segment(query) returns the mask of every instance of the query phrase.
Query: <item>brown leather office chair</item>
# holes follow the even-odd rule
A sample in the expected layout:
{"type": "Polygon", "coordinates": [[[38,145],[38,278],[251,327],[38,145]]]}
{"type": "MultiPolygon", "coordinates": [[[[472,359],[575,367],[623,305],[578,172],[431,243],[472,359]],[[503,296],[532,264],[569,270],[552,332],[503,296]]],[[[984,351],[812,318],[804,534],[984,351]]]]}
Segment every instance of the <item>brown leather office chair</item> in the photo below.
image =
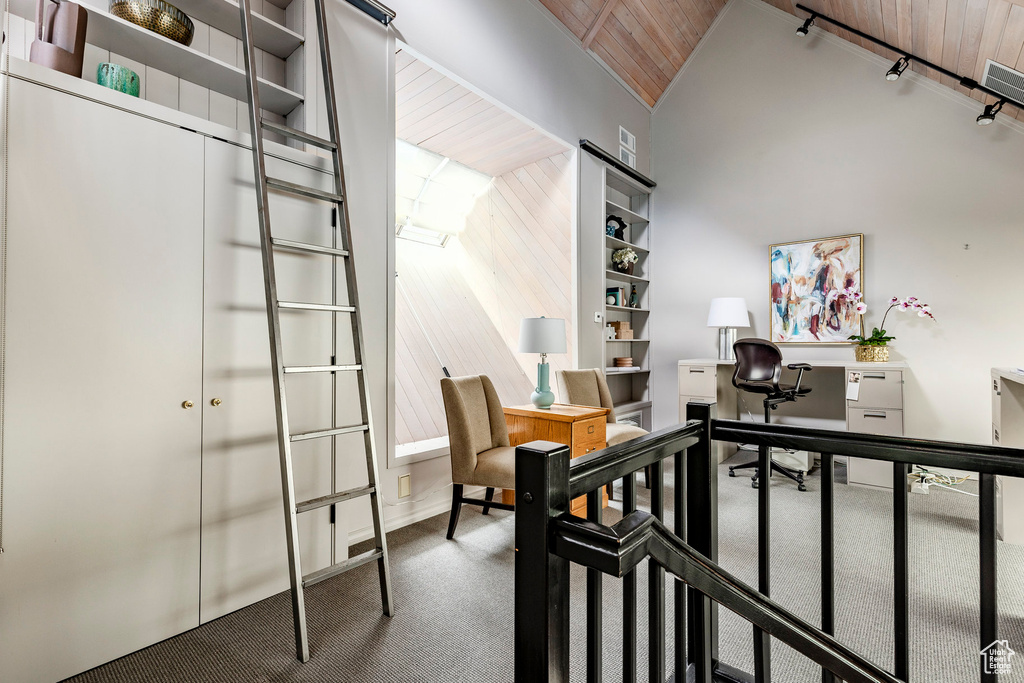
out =
{"type": "MultiPolygon", "coordinates": [[[[800,386],[804,372],[813,370],[812,366],[806,363],[788,364],[789,369],[799,371],[795,385],[781,384],[783,363],[781,350],[773,343],[764,339],[747,338],[736,341],[733,347],[737,360],[732,382],[734,386],[740,390],[763,395],[765,423],[770,423],[771,411],[783,403],[793,401],[811,392],[810,388],[800,386]]],[[[780,473],[796,482],[800,491],[805,491],[804,472],[787,468],[771,459],[771,471],[780,473]]],[[[755,461],[729,467],[729,476],[735,476],[735,470],[753,468],[752,487],[758,488],[759,462],[755,461]]]]}
{"type": "Polygon", "coordinates": [[[448,540],[453,538],[463,504],[481,505],[485,515],[493,508],[514,510],[514,506],[492,501],[495,488],[515,489],[515,449],[511,447],[503,410],[493,385],[486,375],[453,378],[441,378],[441,386],[449,435],[453,488],[452,506],[447,534],[448,540]],[[486,486],[485,499],[466,498],[463,494],[465,485],[486,486]]]}

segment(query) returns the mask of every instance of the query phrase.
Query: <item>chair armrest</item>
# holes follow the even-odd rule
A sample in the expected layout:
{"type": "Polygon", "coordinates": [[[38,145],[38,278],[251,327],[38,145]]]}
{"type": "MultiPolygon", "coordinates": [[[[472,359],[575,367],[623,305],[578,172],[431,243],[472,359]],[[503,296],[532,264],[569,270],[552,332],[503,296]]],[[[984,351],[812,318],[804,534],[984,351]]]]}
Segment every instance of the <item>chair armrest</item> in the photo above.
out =
{"type": "Polygon", "coordinates": [[[787,368],[791,370],[805,370],[809,371],[813,370],[813,366],[809,364],[805,363],[796,363],[787,365],[787,368]]]}

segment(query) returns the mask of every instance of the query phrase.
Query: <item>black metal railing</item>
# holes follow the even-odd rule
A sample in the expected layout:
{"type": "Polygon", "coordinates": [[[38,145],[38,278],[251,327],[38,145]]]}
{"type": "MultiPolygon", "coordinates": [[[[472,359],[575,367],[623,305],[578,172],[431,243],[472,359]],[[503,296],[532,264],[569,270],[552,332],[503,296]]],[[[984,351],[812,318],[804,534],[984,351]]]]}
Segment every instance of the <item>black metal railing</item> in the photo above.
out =
{"type": "MultiPolygon", "coordinates": [[[[622,578],[623,681],[637,680],[637,564],[648,558],[648,680],[666,682],[666,637],[665,570],[673,575],[675,681],[771,681],[771,638],[786,643],[822,667],[822,682],[894,683],[909,680],[909,598],[910,592],[907,479],[913,465],[969,470],[980,473],[980,650],[997,640],[995,476],[1024,477],[1024,450],[812,429],[715,419],[715,405],[689,404],[686,423],[571,461],[567,446],[539,441],[516,448],[515,681],[569,681],[569,563],[587,567],[587,681],[602,681],[603,624],[602,585],[604,575],[622,578]],[[821,524],[821,627],[811,625],[770,600],[770,485],[758,487],[758,588],[747,586],[717,565],[717,462],[713,456],[713,440],[758,445],[761,470],[766,472],[772,446],[822,453],[821,524]],[[892,462],[894,506],[894,671],[887,672],[834,639],[835,613],[834,458],[837,454],[892,462]],[[753,625],[755,667],[752,676],[718,662],[717,604],[723,605],[753,625]],[[600,489],[619,478],[623,485],[623,519],[612,527],[601,524],[600,489]],[[652,471],[650,513],[637,511],[634,473],[650,465],[652,471]],[[664,521],[664,460],[674,459],[674,518],[671,531],[664,521]],[[588,495],[587,521],[569,514],[569,501],[582,494],[588,495]]],[[[996,675],[987,671],[979,662],[981,683],[996,683],[996,675]]]]}

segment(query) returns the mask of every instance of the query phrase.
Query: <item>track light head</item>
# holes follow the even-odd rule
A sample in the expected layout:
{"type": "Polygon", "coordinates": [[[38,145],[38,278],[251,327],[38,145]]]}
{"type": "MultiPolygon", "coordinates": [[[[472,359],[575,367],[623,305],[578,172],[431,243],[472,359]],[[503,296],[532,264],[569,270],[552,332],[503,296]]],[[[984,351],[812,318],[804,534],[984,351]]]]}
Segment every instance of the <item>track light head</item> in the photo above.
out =
{"type": "Polygon", "coordinates": [[[995,116],[1001,109],[1005,102],[1005,100],[1001,99],[997,102],[986,106],[983,113],[977,117],[976,121],[978,125],[983,126],[989,125],[994,122],[995,116]]]}
{"type": "Polygon", "coordinates": [[[804,23],[803,25],[796,30],[797,35],[802,37],[807,36],[809,32],[809,28],[813,23],[817,15],[811,15],[804,23]]]}
{"type": "Polygon", "coordinates": [[[889,70],[886,75],[886,80],[891,81],[897,81],[908,66],[910,60],[905,56],[899,59],[889,70]]]}

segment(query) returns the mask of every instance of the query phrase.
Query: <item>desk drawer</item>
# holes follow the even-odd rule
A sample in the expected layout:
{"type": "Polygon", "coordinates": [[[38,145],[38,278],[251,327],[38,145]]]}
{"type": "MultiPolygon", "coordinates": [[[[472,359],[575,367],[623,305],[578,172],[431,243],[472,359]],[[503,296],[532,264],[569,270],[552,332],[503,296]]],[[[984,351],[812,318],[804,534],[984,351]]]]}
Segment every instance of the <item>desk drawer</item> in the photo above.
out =
{"type": "Polygon", "coordinates": [[[682,423],[686,421],[686,407],[688,403],[704,403],[711,404],[716,403],[714,395],[704,396],[699,396],[679,395],[679,422],[682,423]]]}
{"type": "Polygon", "coordinates": [[[678,366],[678,386],[680,395],[693,396],[714,396],[716,392],[716,373],[717,367],[712,365],[678,366]]]}
{"type": "Polygon", "coordinates": [[[606,417],[600,417],[574,422],[572,428],[571,457],[575,458],[595,451],[604,448],[606,444],[606,417]]]}
{"type": "Polygon", "coordinates": [[[903,415],[902,410],[893,410],[871,409],[849,408],[848,417],[847,431],[894,436],[903,436],[903,415]]]}
{"type": "Polygon", "coordinates": [[[855,401],[849,400],[848,404],[851,409],[862,406],[866,408],[902,409],[903,405],[902,392],[903,373],[899,371],[884,371],[862,370],[860,386],[859,399],[855,401]]]}

